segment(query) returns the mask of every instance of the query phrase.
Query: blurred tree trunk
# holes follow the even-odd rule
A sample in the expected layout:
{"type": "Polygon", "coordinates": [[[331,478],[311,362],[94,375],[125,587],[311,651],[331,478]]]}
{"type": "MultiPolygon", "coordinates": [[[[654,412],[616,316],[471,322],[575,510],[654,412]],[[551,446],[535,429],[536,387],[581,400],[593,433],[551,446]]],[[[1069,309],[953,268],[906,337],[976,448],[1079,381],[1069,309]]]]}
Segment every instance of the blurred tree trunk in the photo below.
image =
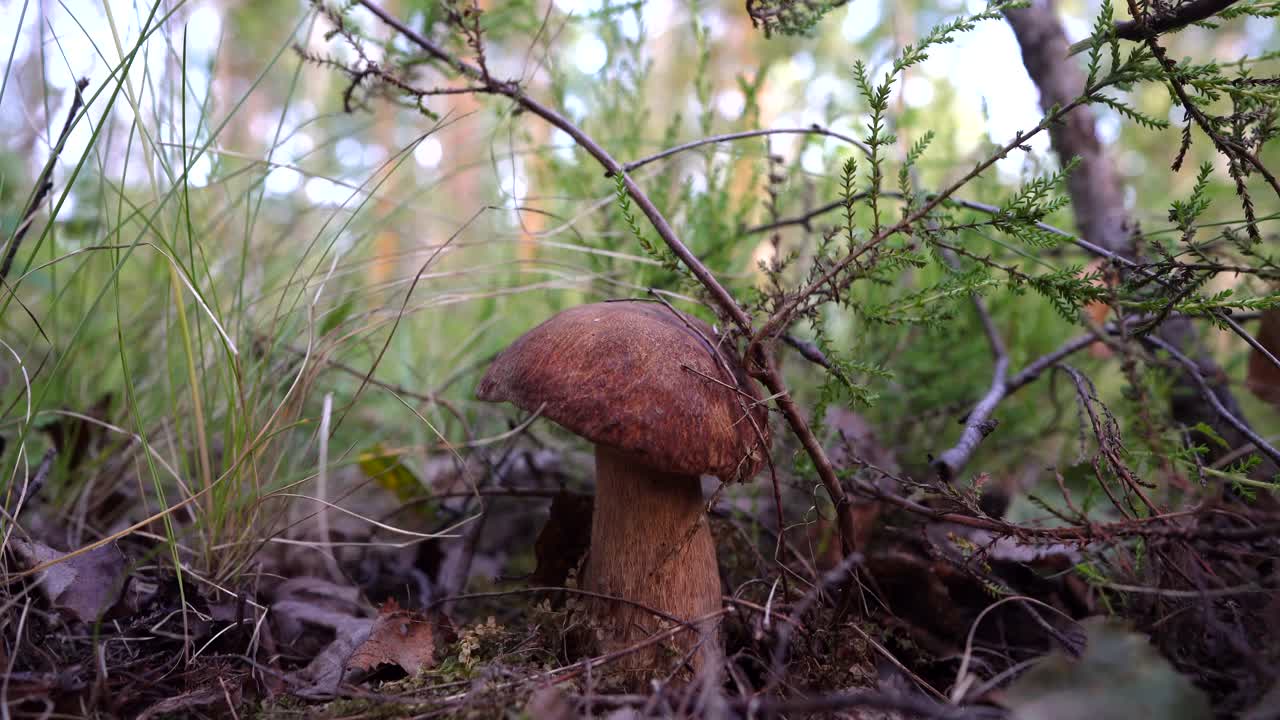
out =
{"type": "MultiPolygon", "coordinates": [[[[243,97],[245,102],[233,115],[223,133],[219,145],[229,151],[251,157],[256,157],[261,149],[262,139],[255,136],[253,129],[254,122],[266,109],[266,94],[261,91],[251,91],[252,84],[261,68],[261,57],[255,53],[223,47],[216,65],[213,89],[218,116],[226,116],[243,97]]],[[[240,3],[230,0],[222,4],[222,16],[227,27],[223,37],[238,38],[252,33],[242,33],[238,26],[239,21],[252,20],[252,14],[235,11],[240,3]]]]}
{"type": "MultiPolygon", "coordinates": [[[[1085,239],[1130,260],[1142,261],[1134,240],[1138,227],[1124,207],[1122,187],[1110,154],[1098,139],[1092,109],[1082,106],[1069,113],[1063,122],[1051,127],[1050,134],[1053,150],[1064,160],[1077,156],[1081,161],[1067,181],[1077,227],[1085,239]]],[[[1069,56],[1069,44],[1052,0],[1034,0],[1029,7],[1005,12],[1021,48],[1024,67],[1041,92],[1041,108],[1064,105],[1079,95],[1084,87],[1084,77],[1076,60],[1069,56]]],[[[1199,432],[1191,431],[1196,442],[1210,448],[1204,462],[1210,463],[1249,443],[1247,437],[1224,420],[1186,372],[1182,372],[1172,393],[1172,415],[1176,422],[1190,429],[1203,422],[1228,443],[1228,448],[1199,432]]],[[[1228,384],[1226,375],[1204,345],[1192,320],[1182,316],[1164,321],[1155,334],[1194,360],[1221,404],[1240,421],[1247,422],[1228,384]]],[[[1277,474],[1276,464],[1266,459],[1250,474],[1257,479],[1269,479],[1277,474]]]]}

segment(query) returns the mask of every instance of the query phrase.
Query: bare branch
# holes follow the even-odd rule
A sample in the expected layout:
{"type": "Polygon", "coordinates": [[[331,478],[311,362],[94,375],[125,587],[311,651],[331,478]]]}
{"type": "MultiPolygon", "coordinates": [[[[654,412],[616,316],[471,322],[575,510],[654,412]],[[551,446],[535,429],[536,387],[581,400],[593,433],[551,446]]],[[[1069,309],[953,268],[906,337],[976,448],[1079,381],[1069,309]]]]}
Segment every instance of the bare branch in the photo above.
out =
{"type": "Polygon", "coordinates": [[[1270,349],[1255,338],[1242,327],[1239,324],[1232,316],[1221,313],[1216,313],[1215,317],[1229,327],[1236,335],[1240,337],[1264,358],[1268,360],[1275,367],[1280,368],[1280,360],[1272,353],[1270,349]]]}
{"type": "MultiPolygon", "coordinates": [[[[932,464],[944,481],[950,482],[967,463],[981,441],[993,432],[998,423],[990,416],[1009,391],[1008,370],[1010,362],[1006,347],[994,324],[984,299],[975,293],[972,299],[995,359],[991,383],[987,393],[968,415],[961,437],[953,447],[944,452],[932,464]]],[[[948,258],[949,262],[958,265],[953,256],[948,258]]]]}
{"type": "Polygon", "coordinates": [[[1280,452],[1250,428],[1248,424],[1241,420],[1225,406],[1222,400],[1204,377],[1204,371],[1221,372],[1220,368],[1207,369],[1178,350],[1173,344],[1155,336],[1142,337],[1142,342],[1156,347],[1166,352],[1184,368],[1188,376],[1194,381],[1200,392],[1212,405],[1222,419],[1243,435],[1261,452],[1268,456],[1274,462],[1280,465],[1280,452]]]}
{"type": "Polygon", "coordinates": [[[1011,394],[1022,387],[1038,379],[1043,373],[1071,355],[1097,342],[1098,338],[1093,333],[1087,333],[1067,341],[1053,351],[1036,359],[1030,363],[1008,381],[1005,394],[1011,394]]]}
{"type": "Polygon", "coordinates": [[[1167,11],[1151,16],[1145,24],[1135,20],[1116,22],[1114,32],[1116,37],[1129,40],[1139,40],[1172,31],[1206,19],[1234,4],[1238,0],[1190,0],[1169,8],[1167,11]]]}
{"type": "Polygon", "coordinates": [[[453,56],[388,12],[372,0],[360,0],[360,4],[368,9],[381,20],[419,46],[429,54],[463,75],[481,83],[485,92],[507,96],[525,109],[565,132],[611,174],[622,173],[627,191],[653,225],[655,230],[672,251],[707,289],[712,298],[729,319],[745,331],[751,327],[750,318],[732,296],[676,235],[674,230],[649,198],[623,170],[622,166],[601,146],[571,121],[552,108],[527,95],[517,83],[510,81],[500,81],[487,76],[481,69],[453,56]]]}
{"type": "MultiPolygon", "coordinates": [[[[1112,32],[1116,38],[1135,41],[1178,30],[1188,25],[1205,20],[1233,5],[1238,0],[1190,0],[1170,7],[1167,11],[1154,15],[1148,19],[1146,26],[1135,20],[1115,22],[1112,32]]],[[[1090,41],[1086,40],[1071,46],[1071,54],[1078,53],[1090,47],[1090,41]]]]}
{"type": "MultiPolygon", "coordinates": [[[[854,146],[867,155],[871,150],[862,142],[849,136],[832,131],[817,124],[806,128],[760,129],[712,136],[692,141],[666,149],[655,154],[626,163],[623,167],[624,172],[629,172],[648,164],[685,151],[708,145],[755,137],[783,134],[817,135],[835,138],[854,146]]],[[[607,172],[605,176],[612,176],[613,172],[607,172]]]]}
{"type": "MultiPolygon", "coordinates": [[[[1091,332],[1080,335],[1065,342],[1055,350],[1042,356],[1031,362],[1009,380],[1006,394],[1011,394],[1026,385],[1038,379],[1043,373],[1071,355],[1099,341],[1097,335],[1091,332]]],[[[1118,334],[1119,330],[1115,324],[1109,324],[1103,329],[1110,334],[1118,334]]]]}
{"type": "Polygon", "coordinates": [[[829,360],[816,344],[796,337],[790,334],[786,334],[782,336],[782,340],[792,347],[803,357],[813,363],[830,370],[831,364],[829,360]]]}
{"type": "MultiPolygon", "coordinates": [[[[745,235],[759,234],[790,226],[800,225],[809,231],[811,221],[820,216],[844,207],[847,201],[844,197],[819,206],[799,216],[778,219],[765,224],[743,228],[740,232],[745,235]]],[[[879,196],[901,199],[901,194],[893,191],[882,191],[879,196]]],[[[861,192],[852,196],[852,200],[861,200],[868,196],[868,192],[861,192]]]]}
{"type": "Polygon", "coordinates": [[[1056,123],[1065,115],[1085,102],[1085,97],[1077,97],[1049,113],[1031,130],[1017,132],[1011,140],[941,191],[929,198],[917,208],[897,223],[883,230],[839,260],[831,264],[830,268],[797,293],[777,310],[752,338],[749,349],[773,337],[789,324],[792,318],[809,302],[825,288],[831,287],[836,278],[868,252],[899,233],[909,233],[914,225],[928,217],[931,212],[1009,153],[1024,146],[1028,140],[1056,123]]]}

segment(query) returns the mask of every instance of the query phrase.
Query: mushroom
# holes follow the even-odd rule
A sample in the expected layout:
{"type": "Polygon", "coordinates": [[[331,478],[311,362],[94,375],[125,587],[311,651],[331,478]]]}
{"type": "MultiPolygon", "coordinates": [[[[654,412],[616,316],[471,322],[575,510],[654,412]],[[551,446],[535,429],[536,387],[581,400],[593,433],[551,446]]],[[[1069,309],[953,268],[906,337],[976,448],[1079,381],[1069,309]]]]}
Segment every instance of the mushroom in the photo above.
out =
{"type": "MultiPolygon", "coordinates": [[[[480,400],[510,403],[545,417],[595,444],[596,492],[589,553],[582,580],[584,589],[624,601],[588,599],[601,651],[608,652],[633,645],[661,629],[675,627],[663,614],[688,625],[665,643],[677,660],[688,658],[695,671],[719,654],[715,614],[721,607],[721,589],[714,545],[704,509],[700,475],[713,475],[725,483],[750,480],[766,458],[769,440],[766,411],[758,388],[710,325],[661,304],[643,301],[614,301],[578,306],[562,312],[521,336],[494,360],[476,390],[480,400]]],[[[620,666],[641,675],[659,671],[663,654],[655,648],[629,655],[620,666]]]]}

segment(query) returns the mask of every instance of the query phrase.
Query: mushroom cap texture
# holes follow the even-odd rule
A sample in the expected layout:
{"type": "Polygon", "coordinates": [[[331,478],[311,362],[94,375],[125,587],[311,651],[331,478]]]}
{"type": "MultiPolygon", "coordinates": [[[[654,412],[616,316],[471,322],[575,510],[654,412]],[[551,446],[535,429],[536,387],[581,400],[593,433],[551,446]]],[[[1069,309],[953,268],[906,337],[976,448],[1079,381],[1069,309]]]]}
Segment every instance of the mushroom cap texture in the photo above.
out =
{"type": "Polygon", "coordinates": [[[713,346],[721,338],[704,322],[657,303],[641,301],[619,301],[582,305],[563,311],[521,336],[494,360],[476,389],[479,400],[509,402],[527,411],[536,412],[596,444],[609,446],[635,455],[637,460],[664,472],[688,475],[713,475],[726,482],[749,480],[765,461],[770,435],[761,393],[733,355],[713,346]]]}

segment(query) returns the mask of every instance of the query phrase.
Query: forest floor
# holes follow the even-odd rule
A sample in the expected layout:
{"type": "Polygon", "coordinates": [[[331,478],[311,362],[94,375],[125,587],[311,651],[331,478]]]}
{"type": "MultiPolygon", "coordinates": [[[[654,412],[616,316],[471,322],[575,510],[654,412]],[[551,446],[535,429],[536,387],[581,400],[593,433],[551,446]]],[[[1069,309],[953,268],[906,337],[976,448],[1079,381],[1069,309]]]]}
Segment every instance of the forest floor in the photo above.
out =
{"type": "MultiPolygon", "coordinates": [[[[420,480],[431,493],[405,502],[381,478],[407,469],[370,464],[330,478],[344,512],[291,511],[290,524],[254,550],[243,571],[223,583],[173,568],[162,530],[148,528],[77,553],[54,549],[71,533],[30,503],[26,535],[9,538],[12,566],[26,570],[8,588],[3,688],[6,717],[329,717],[802,717],[1122,717],[1141,705],[1160,717],[1224,717],[1275,718],[1280,594],[1274,590],[1280,512],[1215,500],[1163,523],[1023,528],[1001,521],[1001,497],[980,487],[940,489],[907,481],[858,415],[839,415],[844,464],[863,463],[858,483],[883,499],[859,501],[860,517],[875,521],[865,550],[842,558],[830,528],[797,484],[781,487],[784,516],[798,518],[779,539],[770,493],[734,488],[719,494],[710,509],[724,589],[724,664],[689,678],[675,657],[668,671],[629,686],[612,672],[628,651],[597,655],[583,638],[583,603],[574,579],[589,538],[591,495],[567,489],[588,461],[525,444],[480,471],[470,463],[420,480]],[[488,475],[469,493],[476,471],[488,475]]],[[[119,488],[101,503],[129,503],[127,490],[119,488]]]]}

